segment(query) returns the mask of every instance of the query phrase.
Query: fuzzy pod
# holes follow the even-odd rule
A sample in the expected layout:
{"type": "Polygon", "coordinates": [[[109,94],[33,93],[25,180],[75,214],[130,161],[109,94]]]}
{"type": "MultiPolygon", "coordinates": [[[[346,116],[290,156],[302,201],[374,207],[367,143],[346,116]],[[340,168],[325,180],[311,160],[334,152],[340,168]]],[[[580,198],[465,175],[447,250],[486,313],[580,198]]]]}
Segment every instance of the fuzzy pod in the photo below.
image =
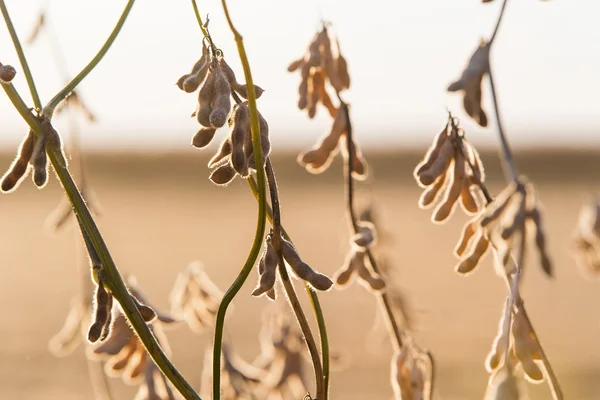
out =
{"type": "Polygon", "coordinates": [[[213,127],[210,122],[210,116],[212,112],[212,104],[215,97],[215,75],[214,71],[209,69],[209,70],[204,80],[200,86],[200,89],[198,95],[198,102],[196,114],[196,118],[200,124],[206,127],[213,127]]]}
{"type": "Polygon", "coordinates": [[[309,265],[302,261],[292,243],[281,237],[281,251],[285,260],[297,276],[311,284],[315,289],[323,291],[329,290],[333,284],[330,278],[323,274],[314,271],[309,265]]]}
{"type": "Polygon", "coordinates": [[[479,231],[479,233],[475,239],[471,239],[475,242],[470,252],[460,260],[459,264],[456,266],[455,271],[461,275],[465,275],[470,273],[478,266],[481,259],[486,252],[489,246],[489,242],[483,233],[484,232],[479,231]]]}
{"type": "Polygon", "coordinates": [[[418,182],[422,187],[426,187],[434,183],[449,167],[454,158],[455,150],[452,140],[444,140],[436,157],[432,163],[418,174],[418,182]]]}
{"type": "Polygon", "coordinates": [[[123,373],[123,380],[127,383],[132,384],[140,382],[143,376],[144,371],[148,366],[149,359],[148,358],[148,354],[142,346],[138,346],[138,351],[132,355],[123,373]]]}
{"type": "Polygon", "coordinates": [[[259,283],[252,293],[252,296],[259,296],[266,293],[273,288],[276,278],[276,274],[278,263],[278,256],[270,242],[268,242],[265,250],[259,262],[258,268],[259,276],[259,283]]]}
{"type": "Polygon", "coordinates": [[[125,344],[121,347],[119,351],[107,360],[105,366],[105,371],[108,376],[118,377],[127,366],[132,356],[136,353],[138,345],[138,340],[135,335],[131,335],[127,340],[125,344]]]}
{"type": "Polygon", "coordinates": [[[526,217],[525,202],[525,196],[521,196],[521,200],[516,212],[511,221],[507,224],[502,226],[502,229],[500,233],[501,238],[506,241],[513,237],[513,235],[517,232],[524,234],[524,229],[526,217]]]}
{"type": "Polygon", "coordinates": [[[481,182],[485,182],[485,170],[479,154],[475,147],[471,145],[467,142],[463,141],[464,146],[466,150],[469,160],[471,168],[471,174],[474,179],[473,181],[474,185],[477,181],[481,182]]]}
{"type": "Polygon", "coordinates": [[[485,112],[482,108],[481,102],[482,96],[481,81],[475,82],[469,84],[466,89],[463,98],[463,106],[468,115],[474,119],[480,126],[485,127],[488,125],[488,120],[487,116],[485,112]]]}
{"type": "Polygon", "coordinates": [[[180,77],[177,82],[177,86],[182,90],[188,93],[193,93],[204,79],[210,63],[208,60],[209,55],[207,46],[203,45],[202,48],[202,53],[201,57],[194,65],[191,72],[180,77]]]}
{"type": "MultiPolygon", "coordinates": [[[[267,122],[259,112],[258,113],[259,123],[261,139],[261,144],[263,160],[263,167],[266,162],[267,158],[270,154],[271,148],[269,133],[269,127],[267,122]]],[[[251,135],[249,135],[246,143],[244,149],[247,155],[248,163],[248,167],[251,169],[256,170],[256,167],[254,153],[251,135]]],[[[241,175],[244,177],[247,175],[241,175]]]]}
{"type": "MultiPolygon", "coordinates": [[[[248,94],[247,85],[238,83],[234,72],[230,66],[226,62],[223,58],[219,62],[219,66],[225,74],[229,83],[231,88],[241,95],[244,99],[248,99],[248,94]]],[[[257,85],[254,85],[254,88],[256,99],[260,98],[264,91],[262,88],[257,85]]]]}
{"type": "Polygon", "coordinates": [[[144,304],[133,295],[131,295],[131,297],[135,304],[142,317],[146,323],[149,323],[155,320],[157,316],[156,312],[150,307],[144,304]]]}
{"type": "Polygon", "coordinates": [[[345,258],[343,266],[333,275],[333,280],[338,288],[344,288],[348,286],[355,278],[357,274],[356,264],[352,262],[355,253],[354,251],[350,251],[345,258]]]}
{"type": "Polygon", "coordinates": [[[419,208],[423,209],[427,209],[434,205],[437,200],[439,199],[441,194],[447,190],[447,181],[449,176],[446,170],[434,183],[426,188],[422,193],[420,197],[418,202],[419,208]]]}
{"type": "Polygon", "coordinates": [[[527,218],[532,224],[534,228],[535,234],[535,243],[539,253],[540,259],[540,263],[543,270],[547,275],[551,277],[553,275],[552,270],[552,265],[549,257],[547,253],[545,235],[542,226],[541,218],[541,214],[538,208],[535,208],[527,213],[527,218]]]}
{"type": "Polygon", "coordinates": [[[234,168],[228,163],[215,169],[211,174],[209,178],[215,184],[220,186],[224,186],[228,184],[235,178],[236,172],[234,168]]]}
{"type": "Polygon", "coordinates": [[[304,63],[304,56],[300,58],[291,62],[288,66],[287,69],[288,72],[293,72],[300,68],[304,63]]]}
{"type": "Polygon", "coordinates": [[[83,304],[82,299],[76,298],[71,303],[71,307],[62,327],[60,331],[49,340],[48,347],[52,354],[58,357],[62,357],[71,354],[73,350],[77,347],[80,341],[81,324],[86,312],[87,306],[83,304]]]}
{"type": "Polygon", "coordinates": [[[304,110],[308,106],[309,84],[309,80],[311,79],[312,71],[311,65],[307,63],[302,66],[301,73],[301,81],[298,88],[298,92],[299,96],[297,105],[300,110],[304,110]]]}
{"type": "Polygon", "coordinates": [[[458,242],[454,250],[454,255],[460,258],[464,254],[465,250],[469,247],[472,240],[475,235],[479,230],[479,224],[476,218],[472,220],[467,222],[463,228],[458,242]]]}
{"type": "Polygon", "coordinates": [[[328,111],[331,117],[335,118],[337,111],[337,107],[333,103],[329,95],[325,86],[325,80],[322,80],[320,85],[316,89],[318,92],[319,99],[321,103],[328,111]]]}
{"type": "Polygon", "coordinates": [[[512,329],[514,344],[514,354],[521,363],[524,371],[528,378],[529,379],[534,382],[539,382],[543,381],[544,377],[541,370],[534,360],[533,356],[534,354],[538,355],[540,353],[537,342],[520,311],[517,311],[513,322],[512,329]]]}
{"type": "Polygon", "coordinates": [[[275,301],[277,296],[274,288],[270,288],[266,293],[266,296],[273,301],[275,301]]]}
{"type": "Polygon", "coordinates": [[[361,181],[366,179],[368,174],[368,166],[366,161],[363,156],[361,151],[358,147],[355,141],[353,141],[353,150],[352,155],[350,161],[352,164],[352,177],[357,180],[361,180],[361,181]]]}
{"type": "Polygon", "coordinates": [[[233,111],[231,119],[231,126],[230,137],[232,149],[231,156],[231,164],[237,173],[244,176],[247,175],[248,163],[244,149],[244,146],[249,137],[251,137],[249,112],[247,102],[238,104],[233,111]]]}
{"type": "MultiPolygon", "coordinates": [[[[350,79],[347,62],[340,52],[336,61],[338,76],[339,76],[342,84],[342,89],[349,89],[350,85],[350,79]]],[[[339,43],[338,48],[339,50],[339,43]]]]}
{"type": "Polygon", "coordinates": [[[432,220],[437,223],[441,223],[447,220],[452,215],[461,193],[461,191],[465,177],[464,159],[461,153],[456,153],[453,166],[453,173],[448,183],[445,195],[441,203],[436,208],[433,213],[432,220]]]}
{"type": "Polygon", "coordinates": [[[321,49],[322,63],[324,71],[332,87],[338,92],[342,91],[344,88],[340,78],[337,66],[337,62],[334,58],[331,46],[331,42],[328,34],[326,30],[323,30],[322,35],[321,45],[321,49]]]}
{"type": "Polygon", "coordinates": [[[35,185],[39,188],[44,187],[47,181],[48,175],[48,161],[46,151],[46,135],[42,133],[37,139],[35,144],[33,153],[31,157],[31,163],[33,167],[33,173],[32,178],[35,185]]]}
{"type": "Polygon", "coordinates": [[[507,314],[507,308],[510,302],[506,301],[502,310],[501,318],[500,318],[497,336],[496,336],[492,345],[492,348],[485,361],[485,366],[488,372],[494,371],[500,366],[506,352],[507,348],[507,338],[505,334],[505,318],[507,314]]]}
{"type": "Polygon", "coordinates": [[[113,302],[114,300],[112,295],[108,297],[107,305],[108,313],[107,319],[103,327],[100,338],[100,341],[104,341],[108,338],[111,333],[111,328],[113,316],[112,311],[113,306],[113,302]]]}
{"type": "Polygon", "coordinates": [[[194,136],[191,143],[195,147],[201,149],[209,145],[214,137],[216,132],[216,128],[201,127],[194,136]]]}
{"type": "Polygon", "coordinates": [[[227,162],[232,150],[231,138],[229,136],[220,144],[219,148],[213,157],[209,160],[208,165],[209,169],[227,162]]]}
{"type": "Polygon", "coordinates": [[[366,221],[359,221],[358,226],[357,233],[350,237],[350,244],[358,250],[364,250],[369,247],[375,244],[377,240],[377,234],[376,229],[373,223],[366,221]]]}
{"type": "Polygon", "coordinates": [[[429,186],[422,183],[420,179],[420,175],[430,168],[436,161],[440,153],[443,144],[449,139],[448,134],[448,130],[449,124],[447,123],[443,130],[436,136],[432,144],[427,151],[425,156],[423,160],[419,163],[415,169],[413,174],[415,178],[420,185],[429,186]]]}
{"type": "Polygon", "coordinates": [[[355,252],[351,262],[353,263],[358,275],[359,283],[373,291],[378,292],[384,290],[386,286],[384,279],[378,274],[373,271],[367,265],[366,258],[366,254],[363,252],[355,252]]]}
{"type": "Polygon", "coordinates": [[[305,63],[313,67],[319,67],[322,63],[321,47],[323,42],[327,36],[327,32],[324,30],[317,33],[309,45],[308,50],[305,56],[305,63]]]}
{"type": "Polygon", "coordinates": [[[16,74],[16,72],[15,68],[10,65],[2,65],[0,62],[0,80],[4,83],[8,83],[12,81],[16,74]]]}
{"type": "Polygon", "coordinates": [[[514,198],[513,196],[517,189],[517,185],[511,183],[508,187],[503,190],[498,197],[494,199],[492,204],[488,205],[482,219],[480,223],[482,227],[486,227],[492,223],[499,220],[499,219],[513,202],[514,198]]]}
{"type": "Polygon", "coordinates": [[[1,188],[3,192],[8,192],[16,188],[27,171],[30,159],[31,159],[34,149],[34,133],[30,130],[19,149],[17,155],[10,168],[5,174],[2,179],[1,188]]]}
{"type": "Polygon", "coordinates": [[[307,106],[308,112],[308,116],[311,120],[315,117],[319,100],[319,95],[318,86],[320,81],[323,81],[323,75],[320,69],[315,69],[314,73],[309,76],[308,83],[308,101],[307,106]]]}
{"type": "Polygon", "coordinates": [[[88,341],[92,343],[96,342],[101,336],[107,321],[109,312],[108,306],[112,304],[109,298],[111,295],[104,287],[101,279],[100,278],[97,287],[96,285],[94,308],[94,317],[93,322],[89,328],[88,333],[88,341]]]}
{"type": "Polygon", "coordinates": [[[300,154],[297,161],[309,171],[309,172],[317,174],[323,172],[329,165],[338,148],[338,144],[342,135],[343,135],[346,130],[346,122],[344,110],[340,108],[338,110],[330,131],[327,135],[322,138],[312,150],[300,154]]]}
{"type": "Polygon", "coordinates": [[[475,197],[475,196],[471,190],[472,183],[470,179],[466,178],[467,179],[463,179],[463,183],[460,194],[460,203],[464,212],[469,215],[473,215],[477,213],[479,209],[479,206],[475,197]]]}
{"type": "Polygon", "coordinates": [[[218,128],[224,126],[227,121],[227,117],[231,108],[231,88],[226,75],[221,68],[217,67],[211,72],[215,75],[213,83],[214,87],[214,96],[211,103],[211,112],[209,118],[210,123],[213,127],[218,128]]]}

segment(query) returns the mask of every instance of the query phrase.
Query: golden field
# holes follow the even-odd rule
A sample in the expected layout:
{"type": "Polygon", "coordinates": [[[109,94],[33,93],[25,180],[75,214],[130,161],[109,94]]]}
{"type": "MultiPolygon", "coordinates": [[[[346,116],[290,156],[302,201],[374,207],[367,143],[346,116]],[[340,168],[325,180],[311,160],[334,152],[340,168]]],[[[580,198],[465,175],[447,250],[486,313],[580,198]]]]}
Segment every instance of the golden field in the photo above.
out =
{"type": "MultiPolygon", "coordinates": [[[[189,152],[184,154],[140,155],[119,153],[90,155],[87,165],[89,184],[96,192],[105,212],[97,221],[120,271],[134,274],[152,304],[164,309],[175,277],[190,261],[201,260],[212,279],[224,290],[240,270],[252,243],[256,220],[257,204],[246,183],[238,178],[227,188],[214,187],[208,180],[207,153],[189,152]]],[[[382,227],[391,234],[386,251],[398,271],[399,283],[409,300],[415,319],[415,334],[419,344],[432,350],[438,363],[437,400],[481,399],[489,377],[482,366],[495,334],[507,289],[494,272],[490,256],[468,279],[455,275],[452,251],[466,217],[458,213],[443,227],[430,223],[430,213],[416,207],[420,191],[411,176],[420,154],[407,152],[367,153],[375,179],[368,185],[360,184],[359,198],[372,192],[380,209],[382,227]]],[[[8,399],[92,399],[82,347],[66,358],[54,358],[47,349],[48,339],[61,328],[71,298],[77,294],[81,281],[72,227],[53,236],[43,229],[44,220],[63,196],[54,177],[46,188],[39,192],[28,179],[16,193],[0,196],[2,263],[0,270],[0,397],[8,399]]],[[[571,238],[581,204],[600,189],[600,151],[516,153],[519,168],[536,184],[543,207],[550,252],[556,269],[553,281],[543,276],[533,250],[526,266],[523,294],[532,321],[569,400],[600,399],[600,281],[586,281],[571,257],[571,238]]],[[[280,184],[283,222],[306,262],[330,276],[341,264],[347,248],[347,238],[341,165],[338,159],[323,176],[311,176],[295,163],[294,153],[272,158],[280,184]]],[[[361,287],[354,286],[345,291],[334,290],[320,295],[327,322],[331,348],[345,360],[345,367],[332,372],[332,400],[391,399],[389,379],[390,346],[384,342],[377,353],[365,345],[377,311],[373,297],[361,287]]],[[[235,308],[226,322],[226,336],[245,359],[251,360],[258,351],[257,334],[266,300],[249,296],[258,276],[254,272],[234,303],[235,308]]],[[[193,385],[199,384],[205,347],[212,344],[211,332],[196,336],[184,325],[168,333],[176,364],[193,385]]],[[[488,168],[490,190],[496,194],[502,187],[502,179],[495,152],[481,154],[488,168]]],[[[135,390],[112,378],[111,383],[116,400],[131,398],[135,390]]],[[[549,399],[548,387],[528,385],[531,399],[549,399]]],[[[0,156],[2,168],[9,166],[12,155],[0,156]]]]}

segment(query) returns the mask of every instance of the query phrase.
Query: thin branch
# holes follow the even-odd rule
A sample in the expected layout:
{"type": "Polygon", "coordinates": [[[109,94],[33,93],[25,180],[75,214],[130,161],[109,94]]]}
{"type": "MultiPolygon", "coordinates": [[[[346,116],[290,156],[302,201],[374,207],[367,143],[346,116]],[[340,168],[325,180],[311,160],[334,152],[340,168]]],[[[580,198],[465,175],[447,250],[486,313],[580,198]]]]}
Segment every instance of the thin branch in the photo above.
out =
{"type": "Polygon", "coordinates": [[[0,9],[8,29],[22,68],[36,109],[41,110],[42,106],[38,92],[36,88],[35,83],[21,44],[11,19],[4,0],[0,0],[0,9]]]}
{"type": "Polygon", "coordinates": [[[50,119],[52,116],[57,105],[71,93],[76,87],[96,66],[102,59],[110,48],[120,32],[126,20],[135,1],[136,0],[128,0],[128,1],[116,25],[104,44],[93,59],[68,83],[52,99],[43,109],[42,113],[50,119]]]}
{"type": "Polygon", "coordinates": [[[488,74],[495,114],[498,128],[498,133],[503,154],[503,164],[504,172],[508,180],[515,182],[517,182],[519,176],[515,161],[509,144],[503,128],[500,113],[491,66],[488,63],[488,74]]]}
{"type": "Polygon", "coordinates": [[[221,395],[220,389],[221,353],[225,315],[229,304],[238,293],[251,271],[258,257],[261,248],[266,226],[266,181],[262,151],[260,130],[254,85],[249,63],[243,43],[243,39],[232,23],[227,6],[226,1],[222,0],[222,6],[236,42],[246,81],[248,96],[248,104],[250,116],[251,134],[257,178],[259,195],[257,225],[253,244],[245,264],[237,278],[224,295],[217,312],[213,351],[213,400],[219,400],[221,395]]]}
{"type": "MultiPolygon", "coordinates": [[[[329,345],[325,320],[318,297],[314,290],[304,281],[304,285],[313,309],[315,316],[318,325],[321,345],[323,375],[324,387],[324,399],[326,399],[329,393],[330,369],[329,345]]],[[[259,200],[257,183],[251,175],[248,180],[248,183],[257,201],[259,200]]],[[[274,224],[274,216],[271,207],[267,204],[267,217],[272,224],[274,224]]],[[[281,224],[280,228],[283,236],[288,241],[293,242],[291,238],[283,226],[281,224]]]]}
{"type": "MultiPolygon", "coordinates": [[[[354,200],[354,180],[352,176],[352,154],[355,152],[352,137],[352,126],[350,118],[348,105],[338,95],[340,102],[340,106],[345,112],[347,131],[346,136],[346,143],[348,158],[345,162],[346,204],[348,220],[353,233],[358,233],[358,220],[355,209],[354,200]]],[[[380,304],[383,308],[389,330],[393,340],[393,344],[396,351],[400,350],[403,346],[403,334],[395,318],[391,301],[386,292],[378,292],[376,296],[380,304]]],[[[371,251],[367,248],[366,253],[373,270],[376,274],[381,274],[376,261],[371,251]]]]}
{"type": "Polygon", "coordinates": [[[266,168],[266,174],[270,193],[273,215],[273,233],[271,243],[278,256],[279,273],[290,304],[296,316],[301,329],[306,341],[312,361],[315,376],[316,390],[316,398],[320,400],[326,399],[327,395],[325,394],[323,378],[324,376],[321,362],[315,341],[312,332],[297,296],[293,285],[290,280],[284,260],[281,251],[281,218],[278,189],[274,171],[270,159],[267,157],[266,168]]]}
{"type": "Polygon", "coordinates": [[[490,39],[488,43],[491,47],[491,45],[495,39],[499,29],[505,10],[507,3],[508,0],[503,0],[503,1],[498,17],[494,30],[490,39]]]}

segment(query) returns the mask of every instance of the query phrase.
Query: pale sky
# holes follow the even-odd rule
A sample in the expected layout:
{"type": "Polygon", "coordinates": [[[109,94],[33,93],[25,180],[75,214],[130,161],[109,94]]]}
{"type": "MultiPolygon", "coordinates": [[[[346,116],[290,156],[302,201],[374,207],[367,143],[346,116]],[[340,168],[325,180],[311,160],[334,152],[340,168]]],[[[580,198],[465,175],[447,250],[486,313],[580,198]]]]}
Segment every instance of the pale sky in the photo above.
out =
{"type": "MultiPolygon", "coordinates": [[[[492,143],[496,136],[488,85],[484,82],[484,107],[490,116],[490,128],[480,129],[463,112],[460,95],[446,93],[445,88],[459,75],[481,37],[491,34],[501,0],[486,5],[477,0],[373,0],[365,1],[331,0],[290,1],[274,0],[228,0],[233,20],[243,35],[255,80],[266,91],[259,101],[259,108],[268,121],[275,146],[310,146],[331,122],[322,108],[314,121],[296,108],[299,75],[286,72],[287,63],[302,55],[321,18],[332,21],[351,72],[352,86],[344,95],[351,105],[356,134],[363,146],[423,146],[445,124],[446,106],[462,119],[462,125],[475,143],[492,143]]],[[[539,146],[560,145],[586,146],[600,144],[600,77],[600,24],[600,0],[510,0],[491,56],[505,125],[513,143],[539,146]]],[[[93,125],[82,122],[85,147],[131,149],[137,146],[171,150],[187,147],[199,126],[189,115],[195,107],[196,96],[184,93],[174,86],[178,78],[189,70],[198,57],[201,36],[189,0],[146,0],[136,2],[123,30],[106,57],[80,86],[83,98],[100,119],[93,125]]],[[[8,0],[7,4],[18,32],[25,38],[43,6],[62,45],[70,74],[75,74],[95,55],[116,22],[126,1],[63,0],[59,1],[8,0]]],[[[46,34],[25,50],[44,103],[64,85],[50,50],[51,37],[46,34]]],[[[202,15],[210,14],[211,34],[242,82],[243,75],[231,32],[227,28],[219,0],[200,0],[199,4],[202,15]]],[[[0,92],[0,141],[6,149],[19,141],[27,128],[4,94],[0,92]]],[[[3,23],[0,27],[0,60],[18,69],[14,84],[31,105],[23,73],[3,23]]],[[[66,129],[65,120],[57,117],[56,126],[66,129]]]]}

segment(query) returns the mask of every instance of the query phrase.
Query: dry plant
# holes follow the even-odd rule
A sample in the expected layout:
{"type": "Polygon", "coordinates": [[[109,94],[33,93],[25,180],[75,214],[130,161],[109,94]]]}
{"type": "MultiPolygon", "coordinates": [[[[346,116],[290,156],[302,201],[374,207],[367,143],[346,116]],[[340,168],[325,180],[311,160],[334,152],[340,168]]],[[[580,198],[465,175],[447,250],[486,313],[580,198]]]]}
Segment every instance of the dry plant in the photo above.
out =
{"type": "Polygon", "coordinates": [[[495,255],[495,261],[499,275],[504,278],[509,291],[504,307],[498,333],[486,362],[487,370],[492,373],[486,399],[520,399],[517,381],[522,373],[532,382],[540,382],[547,378],[554,399],[564,399],[559,384],[526,312],[519,288],[524,266],[525,256],[529,237],[534,236],[542,270],[548,275],[552,276],[552,266],[547,252],[540,208],[533,185],[526,178],[519,175],[513,156],[502,126],[490,62],[490,53],[505,11],[507,0],[503,0],[494,32],[488,41],[483,40],[470,59],[459,80],[448,86],[448,92],[462,91],[465,111],[481,126],[487,126],[487,116],[481,105],[483,77],[488,75],[508,185],[497,198],[492,198],[484,183],[483,166],[476,151],[468,142],[456,119],[449,115],[449,120],[441,134],[437,136],[424,159],[414,171],[418,184],[427,187],[419,202],[420,207],[428,207],[445,191],[444,197],[434,212],[433,218],[434,222],[443,222],[451,213],[459,197],[464,210],[469,214],[476,214],[465,226],[454,253],[460,259],[455,271],[460,274],[468,274],[475,269],[484,255],[490,248],[495,255]],[[481,211],[477,200],[482,194],[485,200],[485,206],[481,211]]]}
{"type": "Polygon", "coordinates": [[[573,244],[574,250],[573,252],[577,263],[585,275],[591,278],[596,278],[600,276],[600,201],[596,197],[594,200],[584,204],[580,212],[579,220],[574,235],[573,244]]]}
{"type": "MultiPolygon", "coordinates": [[[[50,342],[50,350],[59,356],[69,353],[83,336],[88,342],[88,359],[101,361],[105,374],[139,386],[135,399],[202,399],[172,363],[164,328],[183,320],[198,334],[214,327],[214,345],[205,357],[202,390],[209,399],[299,398],[325,400],[329,397],[330,353],[325,321],[317,294],[357,282],[376,298],[393,350],[391,361],[391,386],[396,400],[433,399],[436,367],[431,352],[419,346],[412,330],[404,296],[395,282],[396,271],[376,247],[386,238],[372,206],[358,211],[355,185],[368,176],[368,166],[354,135],[349,105],[341,98],[351,81],[347,62],[330,24],[324,22],[301,57],[289,64],[288,72],[300,72],[297,106],[312,119],[322,106],[332,118],[331,128],[311,149],[298,155],[298,162],[314,175],[327,169],[339,151],[344,161],[344,190],[349,232],[345,261],[331,279],[309,264],[284,229],[267,120],[258,112],[257,100],[265,90],[254,84],[243,41],[232,20],[225,0],[221,2],[242,63],[245,83],[241,83],[210,35],[208,18],[203,22],[195,1],[191,1],[202,35],[193,67],[175,82],[184,93],[198,93],[193,116],[200,126],[190,143],[200,150],[212,143],[219,128],[229,126],[216,153],[208,164],[211,182],[224,187],[238,177],[247,181],[258,202],[256,229],[246,261],[231,286],[223,293],[196,261],[178,276],[170,296],[171,314],[161,313],[147,303],[133,279],[123,280],[91,213],[100,207],[85,179],[76,133],[71,134],[70,163],[52,119],[62,111],[79,111],[90,123],[96,119],[76,89],[107,53],[129,15],[135,0],[128,0],[119,20],[95,58],[71,80],[63,69],[66,85],[43,107],[22,47],[4,2],[0,0],[0,8],[14,45],[32,98],[33,108],[26,103],[11,82],[17,70],[0,62],[0,84],[29,128],[0,186],[3,192],[14,192],[29,172],[40,190],[47,182],[50,165],[70,201],[59,206],[48,225],[57,231],[73,214],[88,255],[81,292],[74,300],[62,330],[50,342]],[[281,289],[298,326],[281,314],[266,314],[260,334],[261,353],[252,363],[242,360],[223,339],[227,310],[256,265],[259,280],[252,294],[275,302],[281,289]],[[305,287],[318,327],[313,333],[296,292],[294,278],[305,287]],[[303,366],[308,358],[314,378],[314,391],[303,366]],[[78,183],[72,177],[77,169],[78,183]],[[272,224],[267,234],[267,219],[272,224]]],[[[533,238],[542,270],[551,277],[553,271],[546,245],[541,209],[533,184],[519,174],[502,126],[489,56],[507,5],[504,0],[492,38],[481,41],[458,80],[448,86],[448,91],[462,93],[465,112],[481,126],[488,126],[488,116],[482,106],[482,82],[488,76],[508,186],[494,199],[486,188],[483,162],[452,114],[413,174],[423,190],[418,207],[433,208],[431,220],[438,224],[447,221],[459,206],[470,218],[463,230],[454,254],[458,257],[457,273],[467,275],[473,272],[487,252],[493,252],[498,272],[509,287],[497,335],[486,363],[490,376],[486,399],[517,399],[522,397],[524,378],[536,382],[548,380],[554,399],[564,398],[554,373],[527,314],[520,288],[529,236],[533,238]]],[[[600,271],[600,212],[598,204],[584,209],[575,241],[579,259],[593,273],[600,271]]],[[[42,13],[27,43],[35,42],[48,22],[42,13]]],[[[95,396],[111,398],[106,381],[95,386],[95,396]]],[[[90,370],[93,382],[99,376],[90,370]]]]}

